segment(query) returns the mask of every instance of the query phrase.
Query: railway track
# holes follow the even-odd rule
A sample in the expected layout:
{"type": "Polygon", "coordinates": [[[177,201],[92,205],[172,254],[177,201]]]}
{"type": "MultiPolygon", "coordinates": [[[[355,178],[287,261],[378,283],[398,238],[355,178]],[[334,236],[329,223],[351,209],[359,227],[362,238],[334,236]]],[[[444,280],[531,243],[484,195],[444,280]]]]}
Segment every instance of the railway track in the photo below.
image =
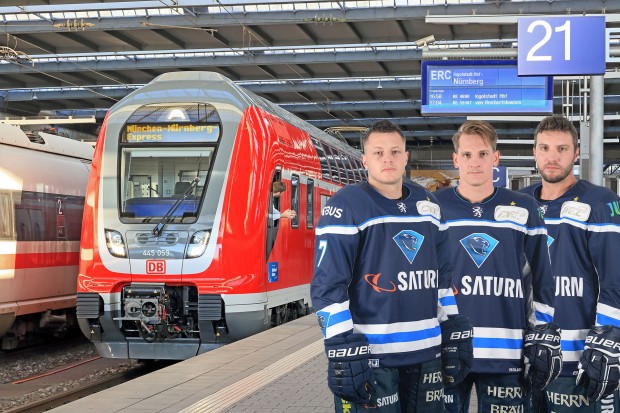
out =
{"type": "Polygon", "coordinates": [[[94,381],[49,397],[22,405],[6,411],[4,413],[33,413],[44,412],[53,408],[58,407],[84,397],[126,382],[132,379],[151,372],[163,367],[163,363],[152,363],[148,364],[141,364],[133,369],[116,374],[104,376],[94,381]]]}
{"type": "Polygon", "coordinates": [[[105,359],[98,356],[92,343],[84,338],[78,338],[20,350],[11,351],[0,355],[0,412],[34,412],[45,411],[85,396],[89,395],[167,366],[171,362],[154,362],[146,364],[133,360],[105,359]]]}

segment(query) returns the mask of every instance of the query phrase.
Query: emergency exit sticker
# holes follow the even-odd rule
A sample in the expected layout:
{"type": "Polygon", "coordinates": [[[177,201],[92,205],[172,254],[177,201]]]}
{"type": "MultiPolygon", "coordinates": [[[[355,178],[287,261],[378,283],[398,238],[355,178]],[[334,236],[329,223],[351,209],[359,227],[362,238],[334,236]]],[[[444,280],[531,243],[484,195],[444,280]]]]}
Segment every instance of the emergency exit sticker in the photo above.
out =
{"type": "Polygon", "coordinates": [[[268,265],[268,282],[277,282],[278,280],[278,263],[276,262],[269,262],[268,265]]]}

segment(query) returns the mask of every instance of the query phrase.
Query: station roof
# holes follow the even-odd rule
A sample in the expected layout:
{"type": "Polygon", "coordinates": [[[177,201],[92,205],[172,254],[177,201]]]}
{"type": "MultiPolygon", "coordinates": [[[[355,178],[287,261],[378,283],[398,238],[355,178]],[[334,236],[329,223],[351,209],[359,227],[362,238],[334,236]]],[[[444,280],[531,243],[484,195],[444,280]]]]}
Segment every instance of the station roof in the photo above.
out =
{"type": "MultiPolygon", "coordinates": [[[[607,28],[618,28],[620,24],[620,0],[492,1],[441,0],[343,1],[309,1],[179,0],[102,2],[71,0],[25,0],[18,6],[0,6],[0,23],[4,30],[4,47],[0,48],[0,99],[3,111],[22,116],[32,116],[44,111],[68,115],[94,115],[101,120],[107,109],[124,96],[162,73],[173,71],[206,70],[219,72],[320,128],[346,128],[340,133],[353,145],[358,145],[359,127],[369,127],[376,119],[392,119],[404,129],[410,147],[449,146],[451,137],[466,116],[421,117],[421,63],[428,55],[461,58],[476,55],[486,58],[517,58],[517,17],[535,15],[606,15],[607,28]],[[421,40],[432,35],[435,41],[426,44],[421,40]]],[[[620,134],[620,78],[616,78],[619,62],[608,62],[605,80],[605,138],[613,140],[620,134]]],[[[554,83],[554,112],[560,113],[564,104],[570,101],[575,119],[579,116],[587,83],[578,78],[555,78],[554,83]]],[[[504,142],[531,139],[536,118],[490,118],[504,142]]],[[[606,163],[620,163],[620,145],[612,142],[606,146],[606,163]]],[[[530,146],[511,144],[515,154],[530,152],[530,146]]],[[[617,53],[611,43],[611,56],[617,53]]]]}

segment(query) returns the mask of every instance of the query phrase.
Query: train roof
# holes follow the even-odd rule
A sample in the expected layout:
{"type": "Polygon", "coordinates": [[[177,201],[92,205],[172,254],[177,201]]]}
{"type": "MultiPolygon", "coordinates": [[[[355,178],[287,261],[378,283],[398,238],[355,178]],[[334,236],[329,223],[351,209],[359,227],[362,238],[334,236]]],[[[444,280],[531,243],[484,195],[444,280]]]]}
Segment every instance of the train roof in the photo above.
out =
{"type": "MultiPolygon", "coordinates": [[[[202,71],[186,71],[184,72],[172,72],[159,75],[142,89],[148,89],[164,82],[189,82],[194,86],[201,82],[218,82],[226,84],[229,89],[234,89],[245,101],[246,105],[256,106],[267,112],[272,114],[298,128],[308,133],[312,136],[346,153],[354,154],[359,157],[361,155],[360,151],[343,142],[335,137],[321,130],[275,104],[263,98],[236,84],[228,78],[216,72],[202,71]]],[[[132,96],[140,92],[140,89],[132,93],[132,96]]]]}
{"type": "Polygon", "coordinates": [[[43,132],[34,132],[38,134],[37,140],[31,140],[25,132],[16,126],[0,122],[0,144],[16,146],[76,158],[87,160],[91,160],[95,149],[89,144],[63,137],[43,132]]]}

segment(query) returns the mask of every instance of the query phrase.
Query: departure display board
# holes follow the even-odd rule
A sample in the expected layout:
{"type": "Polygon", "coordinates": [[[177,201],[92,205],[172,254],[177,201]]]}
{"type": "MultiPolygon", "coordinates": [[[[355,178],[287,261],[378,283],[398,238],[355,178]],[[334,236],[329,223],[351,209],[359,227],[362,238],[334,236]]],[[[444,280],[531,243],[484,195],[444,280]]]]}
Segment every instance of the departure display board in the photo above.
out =
{"type": "Polygon", "coordinates": [[[219,125],[207,124],[166,123],[168,124],[126,124],[123,142],[131,143],[188,143],[215,142],[219,139],[220,131],[219,125]]]}
{"type": "Polygon", "coordinates": [[[518,77],[517,62],[512,60],[462,60],[456,61],[439,60],[422,62],[422,103],[421,110],[423,115],[441,115],[522,114],[551,114],[553,110],[553,82],[550,76],[536,76],[518,77]]]}

